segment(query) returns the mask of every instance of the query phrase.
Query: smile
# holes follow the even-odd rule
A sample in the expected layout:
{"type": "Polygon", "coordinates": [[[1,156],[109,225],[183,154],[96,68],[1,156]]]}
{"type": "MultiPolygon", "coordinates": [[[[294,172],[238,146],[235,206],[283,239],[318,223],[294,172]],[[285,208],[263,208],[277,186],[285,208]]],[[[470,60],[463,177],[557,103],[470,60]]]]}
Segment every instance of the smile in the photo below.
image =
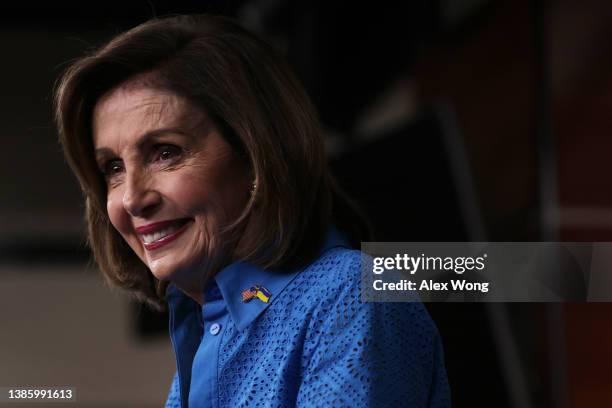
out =
{"type": "Polygon", "coordinates": [[[144,226],[136,229],[146,250],[153,250],[159,248],[176,239],[185,231],[190,223],[191,219],[182,219],[178,220],[165,221],[144,226]]]}

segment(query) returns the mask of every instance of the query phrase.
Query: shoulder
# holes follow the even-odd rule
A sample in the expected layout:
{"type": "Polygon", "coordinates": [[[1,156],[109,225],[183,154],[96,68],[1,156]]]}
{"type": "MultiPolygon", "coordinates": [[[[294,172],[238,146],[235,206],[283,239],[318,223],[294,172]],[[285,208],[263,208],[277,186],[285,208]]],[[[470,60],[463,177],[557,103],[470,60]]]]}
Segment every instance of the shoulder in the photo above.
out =
{"type": "Polygon", "coordinates": [[[328,250],[321,255],[310,264],[300,273],[296,279],[296,284],[303,286],[303,289],[310,290],[318,294],[317,298],[324,297],[324,293],[329,291],[330,295],[349,284],[352,286],[358,285],[360,278],[360,269],[362,252],[341,247],[337,247],[328,250]]]}
{"type": "Polygon", "coordinates": [[[325,321],[336,327],[344,325],[339,321],[348,318],[356,319],[362,324],[356,325],[364,330],[388,329],[393,325],[395,330],[408,330],[414,335],[420,332],[419,338],[429,339],[436,336],[437,330],[423,304],[417,301],[400,303],[386,302],[364,302],[361,295],[362,287],[362,267],[367,267],[371,261],[371,257],[360,251],[337,247],[327,251],[301,272],[294,282],[293,289],[298,291],[299,295],[293,298],[298,302],[306,302],[309,309],[314,310],[315,314],[323,316],[325,321]]]}
{"type": "MultiPolygon", "coordinates": [[[[310,402],[331,396],[328,384],[335,384],[339,387],[337,395],[354,395],[353,400],[363,399],[376,402],[373,406],[419,406],[448,407],[448,386],[444,369],[442,349],[438,331],[423,304],[419,302],[364,302],[361,298],[361,265],[370,258],[361,252],[337,248],[327,252],[318,259],[297,278],[310,284],[303,287],[303,294],[295,297],[299,310],[306,311],[305,320],[308,326],[303,345],[303,366],[306,380],[302,400],[310,402]]],[[[320,405],[335,405],[326,400],[320,405]]]]}
{"type": "Polygon", "coordinates": [[[292,282],[291,289],[293,301],[297,303],[305,303],[309,309],[328,306],[342,296],[356,295],[359,299],[361,260],[362,252],[341,247],[337,247],[328,250],[303,269],[292,282]]]}

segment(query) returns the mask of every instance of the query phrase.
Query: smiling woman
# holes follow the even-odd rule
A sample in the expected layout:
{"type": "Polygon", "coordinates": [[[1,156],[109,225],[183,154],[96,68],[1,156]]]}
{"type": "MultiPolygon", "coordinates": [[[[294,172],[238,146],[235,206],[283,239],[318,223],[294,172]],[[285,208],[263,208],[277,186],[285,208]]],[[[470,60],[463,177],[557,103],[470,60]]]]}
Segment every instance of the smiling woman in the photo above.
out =
{"type": "Polygon", "coordinates": [[[315,111],[298,81],[274,50],[229,19],[210,16],[182,16],[150,21],[118,36],[98,50],[74,63],[63,76],[56,91],[56,119],[66,158],[81,185],[86,201],[89,243],[105,278],[153,306],[170,308],[169,327],[177,365],[166,407],[307,406],[375,406],[444,407],[450,404],[439,334],[420,303],[363,303],[360,299],[360,242],[369,239],[365,221],[335,185],[327,167],[322,138],[315,111]]]}
{"type": "Polygon", "coordinates": [[[222,246],[229,241],[222,237],[222,227],[237,219],[247,203],[253,177],[246,162],[235,153],[202,109],[197,109],[184,98],[174,94],[142,86],[137,77],[110,91],[99,99],[93,111],[93,138],[97,161],[107,183],[107,211],[110,222],[159,281],[170,281],[195,300],[202,304],[203,284],[230,259],[224,259],[232,251],[222,246]]]}

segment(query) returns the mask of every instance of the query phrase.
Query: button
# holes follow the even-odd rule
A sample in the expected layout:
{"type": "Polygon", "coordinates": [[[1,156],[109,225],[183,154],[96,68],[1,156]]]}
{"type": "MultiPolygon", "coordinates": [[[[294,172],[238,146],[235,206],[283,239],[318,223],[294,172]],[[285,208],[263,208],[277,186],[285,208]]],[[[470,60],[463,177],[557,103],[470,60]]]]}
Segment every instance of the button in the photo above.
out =
{"type": "Polygon", "coordinates": [[[210,327],[209,331],[212,335],[216,335],[220,332],[221,326],[217,323],[213,323],[210,327]]]}

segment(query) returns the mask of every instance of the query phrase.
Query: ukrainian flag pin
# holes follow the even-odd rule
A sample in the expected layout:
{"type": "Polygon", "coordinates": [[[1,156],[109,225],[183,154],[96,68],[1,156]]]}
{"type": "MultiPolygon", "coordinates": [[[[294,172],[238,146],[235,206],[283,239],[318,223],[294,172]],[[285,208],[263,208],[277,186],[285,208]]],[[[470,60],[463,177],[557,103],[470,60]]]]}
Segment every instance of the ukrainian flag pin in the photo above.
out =
{"type": "Polygon", "coordinates": [[[252,299],[256,298],[260,299],[263,303],[268,303],[270,298],[272,295],[270,291],[261,285],[255,285],[251,287],[242,291],[242,302],[246,303],[251,301],[252,299]]]}

